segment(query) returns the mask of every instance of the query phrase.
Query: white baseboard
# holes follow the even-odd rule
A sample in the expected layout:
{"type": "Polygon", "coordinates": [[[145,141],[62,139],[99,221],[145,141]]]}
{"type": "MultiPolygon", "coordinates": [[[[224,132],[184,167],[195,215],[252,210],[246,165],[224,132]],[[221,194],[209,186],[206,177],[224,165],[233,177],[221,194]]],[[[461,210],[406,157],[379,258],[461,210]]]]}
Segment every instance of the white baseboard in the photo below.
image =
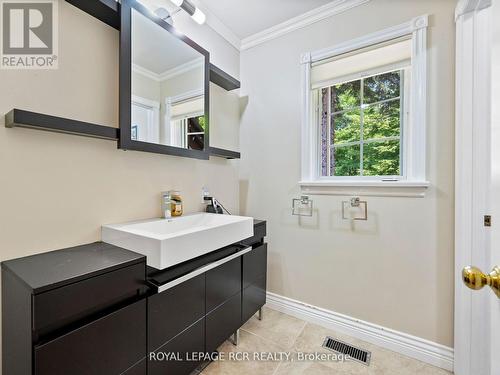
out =
{"type": "Polygon", "coordinates": [[[393,351],[449,371],[453,371],[454,356],[454,352],[452,348],[414,336],[387,328],[314,306],[269,292],[267,292],[267,307],[301,319],[368,342],[393,351]]]}

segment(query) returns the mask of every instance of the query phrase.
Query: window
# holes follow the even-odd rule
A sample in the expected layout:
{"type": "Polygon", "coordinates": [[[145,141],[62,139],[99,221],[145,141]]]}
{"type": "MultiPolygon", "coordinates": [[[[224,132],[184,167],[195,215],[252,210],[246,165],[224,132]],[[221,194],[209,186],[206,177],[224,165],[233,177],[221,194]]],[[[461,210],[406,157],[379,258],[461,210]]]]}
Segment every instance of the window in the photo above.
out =
{"type": "Polygon", "coordinates": [[[204,150],[205,116],[197,116],[195,117],[184,118],[177,120],[173,120],[171,126],[174,134],[173,138],[173,144],[180,147],[197,150],[204,150]]]}
{"type": "Polygon", "coordinates": [[[204,114],[204,94],[199,90],[189,92],[173,97],[166,97],[166,123],[169,124],[168,128],[169,144],[179,147],[197,150],[203,150],[205,141],[205,127],[206,122],[204,114]]]}
{"type": "Polygon", "coordinates": [[[303,92],[302,142],[302,179],[300,183],[302,187],[315,186],[374,186],[427,187],[425,168],[426,161],[425,144],[426,110],[426,38],[427,16],[422,16],[400,25],[322,50],[301,55],[303,92]]]}
{"type": "Polygon", "coordinates": [[[398,177],[402,175],[402,136],[404,120],[404,85],[405,69],[401,69],[378,74],[352,81],[343,82],[330,86],[317,89],[321,114],[318,118],[320,130],[321,170],[321,177],[327,177],[335,176],[344,177],[363,176],[398,177]]]}

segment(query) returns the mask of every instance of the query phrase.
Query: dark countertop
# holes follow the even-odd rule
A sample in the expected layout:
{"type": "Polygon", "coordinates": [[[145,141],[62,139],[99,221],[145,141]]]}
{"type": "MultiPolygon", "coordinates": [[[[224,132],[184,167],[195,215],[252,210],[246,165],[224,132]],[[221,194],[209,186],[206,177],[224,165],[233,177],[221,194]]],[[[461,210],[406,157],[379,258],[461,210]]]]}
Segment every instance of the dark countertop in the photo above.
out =
{"type": "Polygon", "coordinates": [[[265,222],[267,221],[263,220],[254,219],[254,227],[264,225],[267,223],[265,222]]]}
{"type": "Polygon", "coordinates": [[[35,294],[107,272],[141,262],[145,262],[146,256],[102,242],[88,244],[34,255],[2,262],[2,272],[9,271],[23,281],[35,294]]]}

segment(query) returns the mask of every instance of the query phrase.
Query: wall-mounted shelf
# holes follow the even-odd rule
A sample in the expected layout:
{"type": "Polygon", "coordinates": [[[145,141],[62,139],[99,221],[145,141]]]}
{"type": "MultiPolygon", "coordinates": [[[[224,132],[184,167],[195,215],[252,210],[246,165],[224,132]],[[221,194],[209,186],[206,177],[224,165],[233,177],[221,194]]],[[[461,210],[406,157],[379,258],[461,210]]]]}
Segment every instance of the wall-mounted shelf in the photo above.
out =
{"type": "MultiPolygon", "coordinates": [[[[59,117],[18,109],[14,109],[5,115],[5,127],[10,128],[20,127],[21,128],[28,128],[63,133],[115,141],[119,138],[119,129],[114,127],[104,126],[76,120],[59,117]]],[[[240,153],[238,152],[212,147],[210,147],[210,155],[227,159],[240,159],[240,153]]]]}
{"type": "MultiPolygon", "coordinates": [[[[120,5],[114,0],[65,0],[69,3],[89,14],[112,27],[118,30],[120,29],[120,5]]],[[[214,83],[228,91],[240,88],[240,82],[236,79],[225,72],[221,69],[210,63],[210,81],[214,83]]]]}
{"type": "Polygon", "coordinates": [[[225,72],[219,68],[212,64],[210,64],[210,81],[214,83],[228,91],[234,90],[240,88],[240,82],[236,79],[225,72]]]}
{"type": "Polygon", "coordinates": [[[9,128],[19,127],[36,129],[70,134],[110,140],[117,140],[119,136],[119,129],[80,121],[76,120],[58,117],[18,109],[14,109],[5,115],[5,126],[9,128]]]}
{"type": "Polygon", "coordinates": [[[240,159],[242,155],[238,152],[219,148],[211,147],[210,148],[210,155],[227,159],[240,159]]]}
{"type": "Polygon", "coordinates": [[[113,0],[66,0],[66,1],[112,27],[118,30],[120,29],[120,5],[117,1],[113,0]]]}

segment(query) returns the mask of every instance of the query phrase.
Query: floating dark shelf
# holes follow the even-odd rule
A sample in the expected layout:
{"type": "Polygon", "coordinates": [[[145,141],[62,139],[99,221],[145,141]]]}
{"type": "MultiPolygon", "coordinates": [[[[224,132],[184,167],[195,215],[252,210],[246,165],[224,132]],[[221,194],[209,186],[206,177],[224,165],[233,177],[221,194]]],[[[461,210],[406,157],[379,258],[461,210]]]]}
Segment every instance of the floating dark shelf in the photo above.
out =
{"type": "Polygon", "coordinates": [[[219,148],[211,147],[210,148],[210,155],[213,156],[229,159],[240,159],[242,155],[238,152],[228,150],[219,148]]]}
{"type": "Polygon", "coordinates": [[[236,79],[225,72],[219,68],[212,64],[210,64],[210,81],[218,85],[228,91],[234,90],[240,88],[240,82],[236,79]]]}
{"type": "MultiPolygon", "coordinates": [[[[66,1],[94,17],[114,28],[118,30],[120,29],[120,5],[114,0],[66,0],[66,1]]],[[[210,81],[229,91],[240,88],[240,82],[236,79],[214,65],[210,63],[210,81]]]]}
{"type": "Polygon", "coordinates": [[[120,29],[120,4],[113,0],[66,0],[66,1],[112,27],[118,30],[120,29]]]}
{"type": "Polygon", "coordinates": [[[5,126],[9,128],[19,127],[36,129],[57,132],[110,140],[117,140],[119,136],[119,129],[70,119],[52,116],[18,109],[14,109],[5,115],[5,126]]]}

